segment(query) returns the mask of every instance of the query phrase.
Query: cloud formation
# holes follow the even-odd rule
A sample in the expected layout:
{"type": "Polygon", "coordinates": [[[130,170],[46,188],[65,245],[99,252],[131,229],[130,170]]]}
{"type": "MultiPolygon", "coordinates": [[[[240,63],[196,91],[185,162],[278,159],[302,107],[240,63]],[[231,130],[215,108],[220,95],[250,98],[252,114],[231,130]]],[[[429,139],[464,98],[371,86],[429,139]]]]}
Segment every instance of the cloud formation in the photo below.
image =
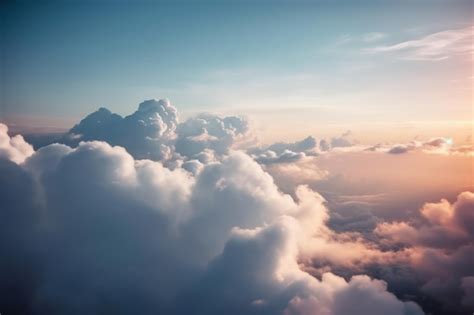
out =
{"type": "Polygon", "coordinates": [[[179,122],[177,110],[166,101],[144,101],[135,113],[123,118],[103,108],[85,118],[61,139],[63,144],[50,144],[35,151],[21,136],[9,137],[6,126],[0,124],[0,202],[4,208],[0,222],[0,249],[9,257],[0,263],[0,309],[7,313],[48,314],[102,313],[179,314],[347,314],[411,314],[423,314],[419,304],[429,313],[438,315],[469,310],[472,300],[473,211],[472,179],[465,171],[470,162],[468,153],[453,147],[450,138],[435,138],[395,145],[386,144],[374,146],[355,145],[351,132],[319,142],[311,136],[293,143],[279,142],[266,146],[236,149],[252,132],[246,120],[238,117],[223,117],[207,114],[179,122]],[[438,202],[419,203],[440,195],[446,198],[438,202]],[[438,170],[437,177],[432,176],[432,169],[438,170]]]}
{"type": "MultiPolygon", "coordinates": [[[[281,192],[268,174],[247,153],[230,151],[217,160],[200,166],[201,170],[194,175],[180,167],[168,168],[161,162],[135,159],[124,148],[101,141],[80,142],[75,148],[60,144],[46,146],[33,153],[24,161],[0,157],[0,200],[2,207],[0,225],[0,247],[6,258],[0,262],[0,308],[7,313],[50,314],[76,314],[127,313],[206,314],[344,314],[350,307],[358,314],[376,314],[383,310],[388,314],[424,314],[415,303],[401,301],[388,291],[384,282],[360,275],[347,280],[328,272],[319,280],[300,267],[300,256],[310,254],[313,259],[345,261],[345,251],[360,243],[349,240],[343,241],[326,226],[328,211],[321,196],[307,187],[297,187],[294,198],[281,192]]],[[[358,253],[353,251],[349,260],[357,260],[358,253]]],[[[165,132],[169,127],[155,128],[165,132]]]]}
{"type": "Polygon", "coordinates": [[[166,160],[186,159],[202,159],[201,155],[207,150],[211,150],[217,154],[225,154],[237,142],[245,136],[248,130],[248,122],[243,118],[232,116],[223,118],[212,115],[202,115],[192,118],[180,123],[177,109],[167,100],[152,100],[143,101],[134,113],[123,118],[105,108],[101,108],[83,119],[59,140],[53,140],[70,146],[75,147],[82,141],[92,141],[97,140],[124,147],[134,158],[166,161],[166,160]]]}
{"type": "Polygon", "coordinates": [[[8,127],[5,125],[0,123],[0,158],[5,158],[17,163],[21,163],[34,152],[33,147],[25,141],[21,135],[17,135],[11,138],[8,134],[8,127]]]}
{"type": "Polygon", "coordinates": [[[223,118],[213,115],[208,114],[206,115],[201,115],[195,118],[191,118],[184,122],[178,125],[177,132],[177,137],[175,145],[177,153],[187,157],[195,157],[206,150],[211,150],[218,154],[226,154],[233,144],[243,139],[249,130],[248,122],[244,119],[239,117],[233,116],[223,118]]]}
{"type": "Polygon", "coordinates": [[[421,291],[429,296],[442,303],[445,312],[455,311],[462,304],[468,307],[464,310],[467,311],[471,305],[471,288],[472,266],[474,262],[474,232],[473,228],[474,218],[474,192],[461,192],[453,204],[444,199],[436,203],[425,203],[420,210],[423,220],[419,223],[404,222],[380,223],[375,230],[376,234],[382,238],[381,242],[387,242],[393,245],[408,247],[412,249],[411,265],[424,281],[421,291]]]}

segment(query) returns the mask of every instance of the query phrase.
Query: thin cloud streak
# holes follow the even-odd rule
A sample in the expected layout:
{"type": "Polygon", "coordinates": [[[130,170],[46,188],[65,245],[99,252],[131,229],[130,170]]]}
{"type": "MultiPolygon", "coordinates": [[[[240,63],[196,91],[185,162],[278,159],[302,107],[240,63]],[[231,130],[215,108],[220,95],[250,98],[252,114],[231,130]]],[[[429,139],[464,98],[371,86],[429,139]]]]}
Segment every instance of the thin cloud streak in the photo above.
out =
{"type": "Polygon", "coordinates": [[[409,60],[432,61],[439,61],[448,59],[457,56],[473,54],[474,50],[473,46],[474,26],[470,26],[462,29],[448,30],[434,33],[421,38],[402,42],[393,45],[383,46],[379,46],[364,50],[369,53],[387,53],[400,54],[401,59],[409,60]]]}

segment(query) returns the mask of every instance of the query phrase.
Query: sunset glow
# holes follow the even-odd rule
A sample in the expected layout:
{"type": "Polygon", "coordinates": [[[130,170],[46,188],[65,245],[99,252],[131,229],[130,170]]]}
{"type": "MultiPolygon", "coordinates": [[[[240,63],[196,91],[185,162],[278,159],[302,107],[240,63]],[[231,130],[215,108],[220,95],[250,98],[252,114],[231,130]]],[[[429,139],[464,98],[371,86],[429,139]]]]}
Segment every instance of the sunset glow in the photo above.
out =
{"type": "Polygon", "coordinates": [[[5,1],[0,4],[0,315],[124,314],[215,315],[468,315],[474,314],[474,29],[473,2],[465,0],[262,1],[53,1],[5,1]]]}

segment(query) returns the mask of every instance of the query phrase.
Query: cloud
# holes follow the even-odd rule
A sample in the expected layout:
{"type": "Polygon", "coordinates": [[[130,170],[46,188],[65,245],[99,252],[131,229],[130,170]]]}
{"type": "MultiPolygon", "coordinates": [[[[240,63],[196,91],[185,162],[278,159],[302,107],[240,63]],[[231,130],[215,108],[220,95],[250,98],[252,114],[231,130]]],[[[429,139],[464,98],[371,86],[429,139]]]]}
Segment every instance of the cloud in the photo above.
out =
{"type": "MultiPolygon", "coordinates": [[[[354,302],[354,309],[365,314],[374,314],[382,309],[388,314],[422,314],[421,309],[412,302],[403,302],[387,291],[385,283],[363,276],[354,277],[349,281],[327,272],[320,281],[300,267],[301,254],[330,261],[358,260],[365,245],[331,232],[327,226],[328,211],[321,196],[307,187],[297,187],[294,198],[280,191],[269,174],[246,153],[230,151],[217,160],[199,166],[200,171],[189,172],[178,165],[172,169],[157,161],[136,159],[123,148],[100,141],[81,142],[74,148],[59,144],[44,147],[33,153],[19,166],[4,157],[0,158],[0,200],[2,207],[0,225],[0,250],[8,255],[0,263],[0,308],[11,313],[48,314],[152,313],[185,314],[192,312],[198,314],[274,314],[286,311],[292,314],[340,314],[354,302]]],[[[376,251],[365,250],[365,254],[378,255],[376,251]]],[[[232,121],[226,129],[237,129],[232,121]]],[[[169,129],[162,126],[157,129],[164,132],[169,129]]]]}
{"type": "Polygon", "coordinates": [[[187,157],[194,157],[207,149],[215,151],[218,154],[226,154],[233,144],[245,137],[249,130],[248,122],[243,118],[232,116],[221,118],[214,115],[206,114],[188,120],[178,125],[177,132],[177,137],[175,145],[177,153],[187,157]]]}
{"type": "Polygon", "coordinates": [[[354,141],[352,139],[351,141],[352,132],[349,130],[348,130],[339,137],[333,137],[330,142],[330,144],[332,148],[345,147],[350,147],[354,145],[354,141]]]}
{"type": "Polygon", "coordinates": [[[426,313],[447,314],[470,311],[461,305],[463,297],[461,279],[472,275],[467,266],[473,263],[470,255],[472,248],[472,235],[466,225],[460,225],[462,221],[470,222],[469,215],[474,207],[471,201],[472,193],[462,191],[468,189],[472,191],[471,160],[467,155],[452,154],[449,139],[435,138],[427,141],[418,141],[410,154],[394,155],[385,153],[391,145],[381,145],[374,151],[347,151],[331,150],[311,159],[284,165],[271,165],[264,167],[284,191],[291,192],[291,188],[301,184],[306,184],[323,195],[329,209],[327,222],[323,225],[329,228],[317,237],[304,243],[314,245],[300,255],[304,269],[318,277],[327,271],[349,278],[355,274],[360,273],[387,281],[389,290],[401,298],[413,299],[422,305],[426,313]],[[325,176],[304,177],[305,172],[313,174],[314,169],[325,176]],[[446,149],[447,154],[432,154],[432,150],[446,149]],[[439,202],[426,202],[426,200],[438,200],[445,199],[439,202]],[[437,170],[437,176],[433,176],[433,169],[437,170]],[[406,172],[413,168],[415,172],[406,172]],[[289,171],[282,171],[283,166],[289,171]],[[299,173],[293,170],[302,169],[299,173]]]}
{"type": "Polygon", "coordinates": [[[256,147],[250,148],[246,151],[257,161],[262,164],[293,163],[302,160],[306,157],[315,157],[321,154],[334,150],[348,151],[353,150],[361,150],[353,146],[357,143],[352,138],[352,133],[349,129],[340,136],[331,138],[330,140],[322,139],[318,142],[314,137],[309,136],[302,140],[293,143],[279,142],[270,145],[266,147],[256,147]]]}
{"type": "Polygon", "coordinates": [[[410,150],[410,146],[404,145],[395,145],[387,151],[387,153],[392,154],[402,154],[408,152],[410,150]]]}
{"type": "Polygon", "coordinates": [[[458,146],[459,147],[453,146],[453,141],[451,138],[441,137],[436,137],[423,142],[414,140],[407,143],[398,144],[386,146],[381,145],[373,146],[366,150],[375,151],[386,152],[390,154],[403,154],[415,150],[421,150],[427,153],[434,154],[451,155],[449,154],[468,155],[472,155],[473,153],[472,147],[470,145],[458,146]]]}
{"type": "Polygon", "coordinates": [[[295,162],[302,159],[306,156],[304,152],[298,152],[298,153],[288,150],[283,151],[283,152],[278,155],[273,151],[269,150],[254,157],[257,162],[261,164],[285,163],[288,163],[295,162]]]}
{"type": "Polygon", "coordinates": [[[418,276],[424,279],[424,283],[421,288],[422,292],[441,302],[446,311],[454,311],[462,304],[469,306],[470,296],[468,277],[472,276],[472,271],[470,267],[474,262],[474,247],[472,242],[474,234],[473,226],[474,192],[461,192],[453,204],[444,199],[437,203],[426,203],[421,207],[420,212],[425,220],[419,223],[402,222],[380,223],[375,230],[376,234],[386,241],[410,247],[412,251],[411,264],[417,271],[418,276]],[[461,295],[462,290],[466,290],[466,296],[461,295]]]}
{"type": "Polygon", "coordinates": [[[247,151],[256,161],[263,165],[277,164],[282,163],[292,163],[300,161],[307,157],[313,157],[336,148],[348,149],[356,143],[351,139],[352,133],[350,130],[338,137],[334,137],[329,141],[323,139],[318,142],[314,137],[309,136],[302,140],[293,143],[279,142],[270,145],[266,147],[257,147],[249,148],[247,151]]]}
{"type": "Polygon", "coordinates": [[[362,40],[365,42],[372,42],[380,40],[388,36],[387,35],[387,34],[379,32],[371,32],[363,35],[362,40]]]}
{"type": "Polygon", "coordinates": [[[420,210],[420,212],[427,222],[425,224],[415,227],[405,222],[391,223],[383,223],[377,227],[376,231],[379,235],[386,236],[393,240],[414,245],[420,245],[432,247],[440,247],[453,248],[452,242],[458,243],[454,245],[467,244],[474,236],[474,214],[472,210],[474,209],[474,193],[470,192],[464,192],[459,194],[456,201],[452,204],[444,198],[439,203],[425,203],[420,210]]]}
{"type": "Polygon", "coordinates": [[[59,142],[72,146],[77,146],[80,141],[87,141],[98,140],[105,141],[113,145],[119,145],[125,147],[134,157],[142,159],[146,158],[156,160],[160,160],[168,158],[171,153],[170,142],[174,139],[176,130],[178,123],[178,116],[176,108],[171,105],[167,100],[148,100],[141,103],[136,111],[132,114],[123,118],[119,115],[112,113],[107,108],[102,108],[84,118],[81,122],[73,127],[59,142]]]}
{"type": "Polygon", "coordinates": [[[472,179],[465,171],[470,162],[467,154],[455,153],[450,138],[433,138],[427,141],[414,141],[404,144],[410,154],[385,154],[395,146],[387,144],[372,147],[356,145],[350,132],[323,142],[310,137],[291,143],[280,142],[267,146],[236,150],[252,131],[246,119],[201,114],[180,124],[176,111],[166,101],[145,101],[135,113],[124,118],[102,109],[83,120],[64,138],[72,145],[52,144],[35,151],[24,141],[14,142],[4,131],[3,153],[0,157],[0,201],[3,207],[0,225],[0,247],[9,256],[0,265],[0,296],[15,297],[0,299],[0,309],[15,313],[118,313],[215,314],[221,313],[277,314],[345,314],[349,308],[357,314],[422,314],[421,309],[409,300],[418,302],[429,312],[435,314],[464,310],[470,303],[469,283],[472,248],[472,193],[464,192],[452,203],[452,196],[468,186],[472,179]],[[441,194],[446,200],[420,205],[420,201],[431,200],[441,194]],[[129,139],[121,131],[131,130],[129,139]],[[432,169],[438,170],[438,176],[432,177],[432,169]],[[87,135],[93,141],[80,141],[87,135]]]}
{"type": "Polygon", "coordinates": [[[295,162],[302,159],[307,156],[313,156],[317,155],[317,140],[311,136],[309,136],[302,140],[292,143],[278,142],[266,147],[256,147],[248,149],[247,152],[258,162],[262,164],[287,163],[295,162]]]}
{"type": "Polygon", "coordinates": [[[396,54],[402,59],[409,60],[432,61],[439,61],[460,56],[468,56],[473,54],[473,50],[472,43],[474,26],[469,26],[461,29],[447,30],[431,34],[421,38],[398,43],[393,45],[385,46],[379,46],[365,50],[370,53],[387,53],[396,54]]]}
{"type": "Polygon", "coordinates": [[[289,314],[346,314],[350,308],[352,314],[378,314],[381,310],[388,314],[423,314],[420,308],[412,302],[404,303],[388,292],[385,282],[373,280],[366,276],[355,276],[349,282],[331,273],[324,273],[321,281],[300,270],[296,262],[297,251],[294,240],[297,223],[289,217],[282,217],[279,221],[262,229],[252,230],[235,229],[221,256],[212,261],[203,279],[198,284],[199,292],[191,291],[195,300],[185,306],[186,310],[199,314],[211,314],[216,313],[239,314],[243,313],[272,314],[280,313],[289,314]],[[203,294],[202,287],[211,290],[203,294]]]}
{"type": "Polygon", "coordinates": [[[11,137],[8,134],[8,127],[0,122],[0,158],[5,158],[10,160],[16,163],[21,163],[29,156],[34,153],[33,147],[23,140],[25,139],[20,135],[18,135],[11,137]]]}
{"type": "Polygon", "coordinates": [[[75,148],[81,141],[92,141],[97,140],[124,147],[134,158],[167,161],[175,164],[177,159],[195,159],[206,150],[211,150],[218,154],[225,154],[237,142],[245,138],[249,129],[247,120],[239,117],[231,116],[222,118],[214,115],[202,115],[192,118],[180,123],[177,109],[167,100],[152,100],[143,101],[134,113],[123,118],[105,108],[101,108],[95,112],[90,114],[66,133],[62,138],[53,140],[75,148]]]}

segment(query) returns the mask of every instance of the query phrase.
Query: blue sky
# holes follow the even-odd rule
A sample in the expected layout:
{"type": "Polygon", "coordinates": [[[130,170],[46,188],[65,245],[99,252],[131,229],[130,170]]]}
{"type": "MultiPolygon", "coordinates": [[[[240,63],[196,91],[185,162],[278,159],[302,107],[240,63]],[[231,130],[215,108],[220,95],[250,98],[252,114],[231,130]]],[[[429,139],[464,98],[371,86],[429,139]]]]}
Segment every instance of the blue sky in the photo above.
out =
{"type": "MultiPolygon", "coordinates": [[[[282,120],[278,116],[303,109],[305,118],[320,122],[339,123],[377,121],[412,121],[467,120],[472,98],[472,68],[466,67],[466,56],[450,56],[445,60],[414,60],[402,55],[404,50],[387,51],[382,48],[449,30],[464,30],[472,24],[472,1],[286,1],[157,2],[67,1],[42,4],[9,2],[2,4],[2,65],[0,114],[6,121],[48,116],[60,124],[61,119],[77,119],[101,106],[105,106],[121,114],[131,113],[142,99],[168,97],[184,114],[205,111],[256,113],[264,112],[267,119],[282,120]]],[[[467,64],[472,66],[472,59],[467,58],[467,64]]]]}

